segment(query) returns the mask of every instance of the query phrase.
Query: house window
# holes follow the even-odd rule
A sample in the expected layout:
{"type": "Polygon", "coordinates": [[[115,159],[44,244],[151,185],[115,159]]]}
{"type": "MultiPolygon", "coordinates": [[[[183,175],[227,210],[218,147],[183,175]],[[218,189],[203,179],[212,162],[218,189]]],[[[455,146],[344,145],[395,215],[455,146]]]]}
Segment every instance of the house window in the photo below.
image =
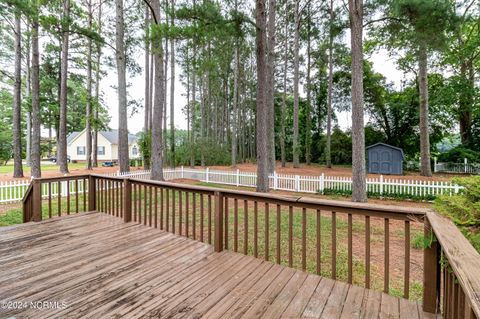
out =
{"type": "Polygon", "coordinates": [[[138,156],[138,150],[136,146],[133,146],[132,151],[132,155],[136,156],[137,154],[138,156]]]}
{"type": "Polygon", "coordinates": [[[100,155],[105,155],[105,146],[98,146],[97,149],[97,154],[100,155]]]}
{"type": "Polygon", "coordinates": [[[77,155],[85,155],[85,146],[77,146],[77,155]]]}

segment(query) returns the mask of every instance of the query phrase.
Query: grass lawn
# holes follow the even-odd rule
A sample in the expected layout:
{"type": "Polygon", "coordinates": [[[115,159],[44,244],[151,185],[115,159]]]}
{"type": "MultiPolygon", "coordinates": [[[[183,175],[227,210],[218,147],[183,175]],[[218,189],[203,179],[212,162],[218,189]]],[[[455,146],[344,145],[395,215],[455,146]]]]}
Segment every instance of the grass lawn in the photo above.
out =
{"type": "MultiPolygon", "coordinates": [[[[335,229],[332,224],[333,220],[331,212],[322,212],[320,219],[320,250],[317,250],[317,214],[312,210],[308,210],[305,215],[306,227],[306,267],[308,272],[317,273],[317,251],[320,251],[320,275],[332,278],[332,232],[335,230],[336,237],[336,278],[346,282],[348,274],[348,251],[347,247],[348,227],[346,214],[337,213],[335,229]]],[[[289,265],[289,208],[282,205],[277,216],[277,205],[270,205],[267,219],[265,205],[258,202],[257,227],[257,252],[259,258],[264,258],[267,254],[270,261],[277,262],[277,248],[280,253],[280,264],[289,265]],[[278,237],[281,246],[276,246],[278,237]],[[269,241],[267,246],[267,227],[269,241]]],[[[183,237],[189,230],[189,237],[193,238],[193,225],[195,225],[196,240],[200,239],[201,226],[203,225],[203,240],[208,243],[208,224],[212,225],[211,237],[213,241],[213,218],[214,202],[212,198],[210,215],[208,197],[203,195],[203,207],[201,203],[201,196],[189,194],[187,216],[187,196],[182,192],[181,209],[179,191],[175,192],[174,201],[171,190],[169,196],[169,231],[174,225],[177,234],[182,230],[183,237]],[[203,208],[203,220],[200,216],[203,208]],[[195,213],[192,211],[195,203],[195,213]]],[[[248,255],[254,255],[254,222],[255,218],[253,202],[247,202],[246,211],[244,201],[230,199],[228,205],[228,249],[240,252],[247,250],[248,255]]],[[[371,287],[377,290],[383,290],[383,242],[384,238],[383,219],[371,218],[371,287]]],[[[353,235],[353,283],[361,286],[365,285],[365,251],[364,242],[365,226],[364,219],[354,216],[352,225],[353,235]]],[[[404,234],[400,231],[394,231],[392,220],[390,252],[390,294],[403,297],[403,251],[395,251],[395,243],[399,242],[402,248],[404,234]]],[[[137,204],[132,211],[137,213],[137,221],[148,224],[152,219],[152,226],[157,222],[159,228],[161,220],[166,229],[166,200],[161,204],[159,191],[157,211],[159,215],[151,217],[149,212],[154,212],[155,201],[150,199],[149,192],[143,189],[135,194],[137,204]],[[165,215],[159,216],[162,209],[165,215]]],[[[292,236],[293,268],[302,269],[302,227],[303,217],[302,210],[294,208],[292,216],[292,236]]],[[[410,292],[410,299],[420,300],[422,296],[421,269],[411,267],[410,292]]],[[[0,226],[22,223],[22,208],[11,210],[0,216],[0,226]]],[[[54,198],[51,203],[51,217],[57,216],[59,209],[62,215],[67,214],[67,200],[54,198]]],[[[412,231],[412,265],[421,264],[421,260],[415,260],[415,254],[421,254],[415,227],[412,231]]],[[[44,219],[49,218],[49,202],[43,200],[42,213],[44,219]]],[[[70,213],[76,212],[77,202],[75,196],[70,196],[70,213]]],[[[83,211],[84,198],[82,194],[78,199],[79,211],[83,211]]],[[[104,205],[99,202],[96,209],[101,210],[104,205]]],[[[109,203],[121,203],[120,198],[116,199],[109,203]]],[[[225,187],[221,185],[208,184],[208,186],[225,187]]]]}
{"type": "MultiPolygon", "coordinates": [[[[5,165],[0,166],[0,174],[8,174],[12,173],[13,175],[13,171],[14,165],[13,167],[13,162],[9,162],[5,165]]],[[[41,170],[44,171],[52,171],[57,170],[60,168],[58,166],[52,163],[53,164],[42,164],[41,166],[41,170]]],[[[68,163],[69,169],[78,169],[83,168],[85,167],[85,163],[68,163]]],[[[30,167],[23,165],[23,167],[24,171],[28,172],[30,171],[30,167]]]]}

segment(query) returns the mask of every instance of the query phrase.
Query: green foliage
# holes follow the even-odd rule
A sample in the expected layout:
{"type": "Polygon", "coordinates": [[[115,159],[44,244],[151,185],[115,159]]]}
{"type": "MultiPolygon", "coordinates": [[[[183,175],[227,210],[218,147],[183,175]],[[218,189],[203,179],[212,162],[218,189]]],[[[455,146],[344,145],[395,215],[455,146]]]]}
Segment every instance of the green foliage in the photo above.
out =
{"type": "Polygon", "coordinates": [[[451,196],[444,195],[439,197],[434,203],[434,207],[436,211],[450,218],[460,229],[464,234],[472,243],[475,248],[480,252],[480,176],[473,176],[475,177],[460,178],[454,179],[455,182],[464,187],[463,191],[457,195],[451,196]]]}
{"type": "Polygon", "coordinates": [[[142,131],[138,135],[138,140],[137,140],[140,150],[140,152],[145,162],[150,163],[151,158],[152,140],[151,132],[146,133],[142,131]]]}
{"type": "Polygon", "coordinates": [[[438,161],[444,162],[448,162],[463,163],[465,158],[470,162],[477,163],[480,159],[480,152],[472,149],[470,149],[463,145],[459,145],[445,153],[441,153],[438,158],[438,161]]]}

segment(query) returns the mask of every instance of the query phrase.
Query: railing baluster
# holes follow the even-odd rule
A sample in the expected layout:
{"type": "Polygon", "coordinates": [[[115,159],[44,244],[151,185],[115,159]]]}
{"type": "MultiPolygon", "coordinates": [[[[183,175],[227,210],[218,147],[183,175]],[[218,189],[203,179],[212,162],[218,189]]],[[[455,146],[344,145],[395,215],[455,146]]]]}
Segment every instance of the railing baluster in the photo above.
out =
{"type": "Polygon", "coordinates": [[[269,203],[265,203],[265,245],[264,249],[265,249],[264,253],[264,257],[267,262],[269,259],[269,203]]]}
{"type": "Polygon", "coordinates": [[[390,245],[389,232],[389,219],[385,217],[384,222],[384,292],[388,294],[389,290],[389,269],[390,265],[389,260],[389,249],[390,245]]]}
{"type": "Polygon", "coordinates": [[[154,187],[154,207],[155,219],[154,217],[155,224],[155,228],[158,228],[158,187],[154,187]]]}
{"type": "Polygon", "coordinates": [[[371,240],[370,235],[370,216],[365,216],[365,268],[366,266],[365,273],[365,286],[367,289],[370,288],[370,257],[371,253],[370,252],[371,248],[370,244],[371,240]]]}
{"type": "Polygon", "coordinates": [[[223,232],[224,230],[224,243],[225,247],[224,248],[228,250],[229,246],[229,240],[228,235],[229,227],[229,198],[226,196],[224,196],[225,198],[224,208],[225,212],[224,214],[225,218],[224,223],[224,227],[223,232]]]}
{"type": "Polygon", "coordinates": [[[258,202],[256,201],[254,201],[254,234],[253,232],[254,238],[254,257],[257,258],[258,256],[258,202]]]}
{"type": "Polygon", "coordinates": [[[61,216],[61,183],[62,182],[58,181],[58,193],[57,195],[58,199],[57,197],[58,202],[57,209],[57,216],[61,216]]]}
{"type": "Polygon", "coordinates": [[[176,193],[174,189],[172,189],[172,223],[172,232],[174,235],[176,231],[175,228],[175,224],[176,206],[176,193]]]}
{"type": "Polygon", "coordinates": [[[234,200],[234,251],[237,252],[238,250],[238,201],[236,197],[234,200]]]}
{"type": "Polygon", "coordinates": [[[348,234],[347,238],[348,242],[348,279],[348,283],[352,284],[353,276],[353,237],[353,233],[352,235],[353,230],[352,223],[353,225],[352,218],[352,214],[349,213],[348,216],[348,231],[347,229],[348,234]]]}
{"type": "Polygon", "coordinates": [[[189,207],[189,194],[190,193],[186,192],[186,217],[185,215],[186,223],[186,237],[189,237],[189,212],[190,214],[189,207]]]}
{"type": "Polygon", "coordinates": [[[87,210],[87,179],[84,178],[83,181],[83,185],[82,189],[83,193],[83,211],[86,212],[87,210]]]}
{"type": "Polygon", "coordinates": [[[293,207],[289,205],[288,229],[288,263],[289,267],[293,267],[293,207]]]}
{"type": "Polygon", "coordinates": [[[151,228],[152,224],[153,215],[152,208],[152,187],[150,186],[148,187],[149,193],[148,191],[149,195],[149,225],[151,228]]]}
{"type": "Polygon", "coordinates": [[[169,229],[169,210],[170,212],[169,203],[169,190],[167,187],[166,192],[166,230],[168,233],[169,229]]]}
{"type": "Polygon", "coordinates": [[[160,188],[160,229],[163,230],[164,228],[164,188],[160,188]]]}
{"type": "Polygon", "coordinates": [[[281,205],[277,204],[276,224],[276,260],[277,264],[280,264],[281,262],[281,205]]]}
{"type": "Polygon", "coordinates": [[[332,261],[332,266],[331,264],[332,270],[332,279],[336,279],[336,266],[337,254],[336,235],[337,228],[336,225],[336,212],[332,212],[332,229],[331,233],[332,241],[331,239],[332,245],[332,257],[331,255],[332,261]]]}
{"type": "Polygon", "coordinates": [[[79,212],[79,191],[78,187],[79,183],[78,184],[78,179],[75,179],[75,194],[76,210],[77,215],[79,212]]]}
{"type": "Polygon", "coordinates": [[[192,229],[193,239],[196,240],[196,194],[194,191],[192,194],[192,229]]]}
{"type": "Polygon", "coordinates": [[[203,242],[204,242],[204,198],[203,194],[199,194],[200,198],[200,241],[203,242]]]}
{"type": "Polygon", "coordinates": [[[212,240],[212,234],[211,236],[212,230],[212,209],[211,200],[211,196],[209,193],[208,198],[208,243],[211,244],[212,240]]]}
{"type": "Polygon", "coordinates": [[[182,222],[183,216],[183,212],[182,197],[182,193],[180,190],[179,195],[179,232],[180,236],[182,236],[183,230],[183,220],[182,222]]]}
{"type": "Polygon", "coordinates": [[[49,218],[52,218],[52,183],[50,182],[48,182],[48,214],[49,218]]]}
{"type": "Polygon", "coordinates": [[[321,210],[317,209],[316,214],[316,274],[319,275],[321,274],[321,210]]]}
{"type": "Polygon", "coordinates": [[[408,299],[409,297],[410,283],[410,221],[406,220],[404,223],[405,227],[405,264],[404,269],[405,267],[404,276],[404,298],[408,299]]]}
{"type": "Polygon", "coordinates": [[[306,208],[302,208],[302,270],[305,271],[306,269],[306,252],[307,248],[306,239],[306,218],[307,220],[306,212],[306,208]]]}
{"type": "Polygon", "coordinates": [[[147,201],[148,197],[147,192],[147,187],[148,186],[144,185],[143,190],[143,198],[142,196],[143,202],[143,224],[146,225],[147,225],[148,212],[147,211],[147,201]]]}

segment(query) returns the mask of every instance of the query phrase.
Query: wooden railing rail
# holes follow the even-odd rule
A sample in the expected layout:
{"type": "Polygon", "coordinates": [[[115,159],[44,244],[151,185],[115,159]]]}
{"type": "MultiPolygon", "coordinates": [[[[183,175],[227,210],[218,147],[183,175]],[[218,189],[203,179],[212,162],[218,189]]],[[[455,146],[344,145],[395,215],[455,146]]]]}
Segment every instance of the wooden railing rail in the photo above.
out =
{"type": "Polygon", "coordinates": [[[436,239],[429,248],[425,250],[429,257],[424,272],[426,277],[424,303],[427,299],[427,310],[431,311],[435,307],[441,307],[443,318],[447,319],[454,318],[480,318],[480,256],[470,243],[453,223],[452,221],[433,212],[427,212],[427,226],[429,226],[436,239]],[[431,297],[435,295],[435,299],[431,297]]]}
{"type": "MultiPolygon", "coordinates": [[[[402,293],[405,298],[412,297],[411,255],[411,237],[423,229],[425,238],[436,238],[424,251],[424,273],[423,284],[423,303],[424,311],[443,314],[445,318],[479,318],[480,288],[480,276],[476,276],[480,263],[478,254],[451,222],[426,209],[327,200],[269,194],[121,177],[110,177],[99,175],[84,175],[34,180],[24,199],[24,221],[41,220],[42,201],[48,205],[48,217],[51,217],[52,185],[60,186],[66,182],[68,188],[82,180],[84,188],[74,187],[74,193],[57,191],[58,205],[63,204],[64,197],[75,198],[74,205],[83,200],[84,210],[101,212],[121,218],[126,222],[140,223],[213,245],[216,252],[227,249],[303,270],[390,293],[402,293]],[[394,256],[391,247],[396,247],[394,256]]],[[[417,289],[414,298],[419,298],[417,289]]],[[[70,213],[70,203],[66,213],[70,213]]],[[[56,215],[62,215],[60,209],[56,215]]]]}

